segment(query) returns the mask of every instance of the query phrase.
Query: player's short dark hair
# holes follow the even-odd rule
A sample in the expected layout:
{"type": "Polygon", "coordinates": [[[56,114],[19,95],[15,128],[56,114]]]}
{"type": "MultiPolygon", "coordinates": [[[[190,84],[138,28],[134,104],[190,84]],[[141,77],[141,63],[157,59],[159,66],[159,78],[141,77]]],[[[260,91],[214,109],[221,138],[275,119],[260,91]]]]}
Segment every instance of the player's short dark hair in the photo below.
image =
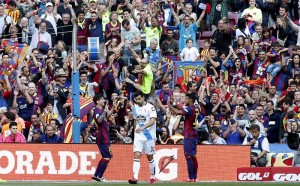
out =
{"type": "Polygon", "coordinates": [[[137,96],[145,97],[145,94],[140,90],[136,91],[134,94],[134,98],[139,97],[137,96]]]}
{"type": "Polygon", "coordinates": [[[291,98],[287,98],[285,101],[284,99],[284,103],[287,105],[292,106],[293,102],[291,98]]]}
{"type": "Polygon", "coordinates": [[[101,99],[103,97],[102,94],[97,94],[93,97],[93,101],[96,105],[97,103],[97,101],[101,99]]]}
{"type": "Polygon", "coordinates": [[[17,123],[15,121],[11,121],[9,125],[10,130],[13,126],[17,126],[17,123]]]}
{"type": "Polygon", "coordinates": [[[187,93],[186,96],[190,98],[190,100],[191,98],[194,103],[195,101],[197,98],[197,97],[195,93],[187,93]]]}
{"type": "Polygon", "coordinates": [[[260,131],[260,129],[259,125],[255,124],[253,124],[251,125],[249,130],[252,131],[256,129],[256,130],[260,131]]]}
{"type": "Polygon", "coordinates": [[[266,104],[267,103],[272,103],[270,104],[274,106],[274,102],[271,100],[267,100],[266,104]]]}

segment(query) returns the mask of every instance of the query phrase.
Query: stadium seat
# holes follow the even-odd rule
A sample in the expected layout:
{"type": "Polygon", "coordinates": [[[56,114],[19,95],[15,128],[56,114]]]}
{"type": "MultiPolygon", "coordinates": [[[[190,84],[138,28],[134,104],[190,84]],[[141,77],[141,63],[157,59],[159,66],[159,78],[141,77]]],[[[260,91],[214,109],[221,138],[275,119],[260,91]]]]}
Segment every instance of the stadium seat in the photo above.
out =
{"type": "Polygon", "coordinates": [[[212,31],[205,31],[203,32],[202,32],[201,36],[201,40],[210,39],[213,33],[212,31]]]}
{"type": "Polygon", "coordinates": [[[197,40],[198,48],[203,48],[204,45],[204,41],[206,40],[197,40]]]}
{"type": "Polygon", "coordinates": [[[237,24],[238,20],[238,14],[234,12],[228,12],[229,24],[231,28],[235,28],[233,27],[237,24]]]}

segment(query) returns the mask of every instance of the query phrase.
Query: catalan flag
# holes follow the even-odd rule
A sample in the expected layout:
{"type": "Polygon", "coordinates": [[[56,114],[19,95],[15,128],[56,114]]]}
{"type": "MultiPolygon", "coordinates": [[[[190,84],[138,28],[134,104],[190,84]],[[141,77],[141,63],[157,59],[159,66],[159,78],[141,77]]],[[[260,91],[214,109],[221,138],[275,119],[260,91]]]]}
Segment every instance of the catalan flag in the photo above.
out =
{"type": "MultiPolygon", "coordinates": [[[[61,136],[64,140],[64,143],[71,143],[73,142],[72,137],[72,131],[74,118],[72,115],[68,115],[64,122],[64,123],[61,130],[62,131],[61,136]]],[[[90,110],[94,107],[95,107],[95,105],[93,101],[93,97],[85,98],[81,96],[80,97],[80,116],[79,121],[81,121],[83,117],[87,115],[90,110]]]]}

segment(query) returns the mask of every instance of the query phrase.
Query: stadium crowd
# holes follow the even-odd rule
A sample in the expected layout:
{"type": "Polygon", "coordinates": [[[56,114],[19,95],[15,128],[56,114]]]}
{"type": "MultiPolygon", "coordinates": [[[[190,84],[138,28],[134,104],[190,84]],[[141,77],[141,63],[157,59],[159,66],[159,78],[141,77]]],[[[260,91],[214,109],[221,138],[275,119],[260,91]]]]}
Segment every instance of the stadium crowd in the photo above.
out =
{"type": "MultiPolygon", "coordinates": [[[[199,126],[199,144],[248,144],[251,140],[250,130],[252,125],[258,125],[260,134],[257,141],[250,145],[261,150],[261,143],[265,138],[270,143],[286,143],[286,132],[298,132],[300,128],[299,104],[300,100],[300,45],[299,8],[298,1],[292,0],[201,0],[197,1],[185,0],[72,0],[55,1],[41,0],[4,0],[0,6],[1,66],[0,103],[1,131],[0,142],[64,143],[65,121],[72,113],[71,84],[72,70],[76,68],[80,73],[80,102],[84,103],[87,99],[101,92],[110,108],[115,110],[109,119],[111,143],[132,143],[134,134],[133,129],[134,117],[129,105],[135,91],[140,90],[146,95],[148,102],[155,106],[158,114],[157,125],[157,144],[182,144],[184,136],[184,117],[168,110],[168,102],[178,109],[185,109],[185,93],[197,93],[197,119],[194,124],[199,126]],[[203,68],[196,65],[189,72],[189,81],[184,84],[176,84],[173,74],[174,59],[184,62],[203,62],[203,68]],[[12,67],[11,46],[3,41],[29,47],[29,51],[23,61],[12,67]],[[100,60],[92,60],[88,48],[88,37],[96,37],[98,46],[100,60]],[[72,39],[73,25],[77,25],[77,51],[72,51],[72,39]],[[73,66],[72,52],[77,52],[78,66],[73,66]]],[[[92,119],[92,113],[88,112],[81,120],[81,143],[96,143],[95,134],[97,130],[92,119]]]]}

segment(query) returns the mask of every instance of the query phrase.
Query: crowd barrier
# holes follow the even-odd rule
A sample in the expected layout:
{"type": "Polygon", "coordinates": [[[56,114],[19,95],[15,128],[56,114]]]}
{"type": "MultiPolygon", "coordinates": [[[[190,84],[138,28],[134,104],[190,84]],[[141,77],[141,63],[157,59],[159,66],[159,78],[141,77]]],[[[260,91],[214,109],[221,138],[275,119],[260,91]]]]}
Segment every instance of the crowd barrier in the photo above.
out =
{"type": "MultiPolygon", "coordinates": [[[[0,144],[0,178],[6,180],[49,180],[54,181],[77,180],[90,180],[101,157],[98,149],[95,144],[0,144]]],[[[201,145],[197,146],[198,172],[198,180],[209,181],[236,181],[236,171],[238,167],[250,167],[250,146],[201,145]]],[[[161,181],[181,181],[187,178],[187,168],[182,145],[160,145],[156,147],[156,153],[154,157],[156,161],[156,178],[161,181]],[[171,162],[167,161],[171,155],[175,158],[171,162]],[[162,171],[163,166],[166,166],[162,171]]],[[[127,180],[132,177],[133,151],[132,145],[112,145],[113,158],[110,162],[107,170],[104,176],[109,180],[113,180],[120,181],[127,180]]],[[[149,164],[146,157],[142,155],[140,175],[140,180],[149,180],[149,164]]]]}

